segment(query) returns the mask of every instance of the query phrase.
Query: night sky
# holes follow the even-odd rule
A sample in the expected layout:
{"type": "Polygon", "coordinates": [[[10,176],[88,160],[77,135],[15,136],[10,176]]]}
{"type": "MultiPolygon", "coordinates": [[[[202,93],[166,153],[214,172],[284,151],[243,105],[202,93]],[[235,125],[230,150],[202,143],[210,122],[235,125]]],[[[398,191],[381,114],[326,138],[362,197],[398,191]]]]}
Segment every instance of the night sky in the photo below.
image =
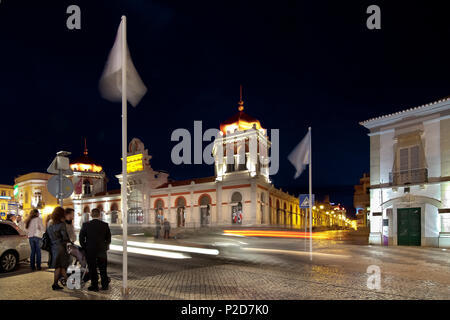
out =
{"type": "Polygon", "coordinates": [[[192,132],[194,120],[202,120],[204,129],[219,127],[220,123],[236,113],[240,83],[244,88],[245,112],[261,121],[263,128],[280,129],[280,171],[272,179],[278,187],[307,191],[307,173],[293,181],[295,171],[286,157],[312,126],[313,133],[313,186],[332,195],[332,200],[352,208],[352,187],[369,168],[369,140],[366,129],[358,125],[359,121],[428,103],[450,95],[450,20],[443,4],[431,4],[427,1],[257,1],[101,1],[36,1],[0,0],[0,80],[2,147],[0,183],[13,184],[16,176],[34,171],[45,172],[57,151],[70,150],[75,158],[83,152],[83,138],[87,138],[89,154],[103,166],[110,180],[108,189],[119,188],[115,175],[121,171],[121,105],[103,100],[98,92],[98,81],[115,38],[122,14],[128,18],[128,44],[135,66],[149,90],[137,108],[128,108],[128,138],[141,138],[153,157],[151,164],[154,169],[168,171],[174,180],[214,175],[213,165],[173,165],[170,160],[171,149],[176,143],[170,141],[171,132],[177,128],[185,128],[192,132]],[[371,3],[381,6],[381,30],[367,30],[367,8],[371,3]],[[75,3],[81,7],[81,30],[68,30],[66,7],[75,3]]]}

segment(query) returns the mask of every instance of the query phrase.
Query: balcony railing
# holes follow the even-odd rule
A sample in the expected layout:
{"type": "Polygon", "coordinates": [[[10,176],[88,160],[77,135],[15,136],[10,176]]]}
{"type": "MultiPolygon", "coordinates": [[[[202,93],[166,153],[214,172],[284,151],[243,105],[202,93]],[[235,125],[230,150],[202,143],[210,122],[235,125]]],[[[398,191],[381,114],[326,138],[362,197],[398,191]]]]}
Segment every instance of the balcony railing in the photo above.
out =
{"type": "Polygon", "coordinates": [[[396,186],[401,185],[415,184],[419,184],[428,182],[428,168],[421,168],[419,169],[403,170],[389,173],[389,181],[390,185],[396,186]]]}

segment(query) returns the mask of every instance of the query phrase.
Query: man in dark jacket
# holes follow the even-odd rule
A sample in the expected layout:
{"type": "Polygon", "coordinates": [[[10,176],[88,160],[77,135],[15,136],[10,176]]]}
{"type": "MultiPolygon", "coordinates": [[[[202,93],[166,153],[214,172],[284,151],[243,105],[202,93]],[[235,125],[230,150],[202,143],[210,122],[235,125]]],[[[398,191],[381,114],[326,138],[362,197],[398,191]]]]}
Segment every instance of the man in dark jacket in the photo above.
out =
{"type": "Polygon", "coordinates": [[[92,220],[88,222],[83,223],[79,236],[79,240],[80,244],[86,253],[87,262],[91,281],[91,285],[87,290],[94,291],[98,291],[98,279],[97,268],[99,269],[101,278],[102,290],[107,290],[110,281],[107,275],[107,251],[111,242],[111,234],[108,224],[100,220],[101,215],[99,209],[93,209],[91,213],[92,220]]]}

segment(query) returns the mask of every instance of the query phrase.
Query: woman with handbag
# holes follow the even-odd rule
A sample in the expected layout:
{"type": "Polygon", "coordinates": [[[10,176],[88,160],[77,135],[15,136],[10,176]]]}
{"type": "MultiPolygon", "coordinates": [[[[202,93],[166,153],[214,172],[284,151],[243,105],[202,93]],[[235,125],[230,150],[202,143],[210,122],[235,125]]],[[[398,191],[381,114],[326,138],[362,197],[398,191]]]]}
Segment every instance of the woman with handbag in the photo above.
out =
{"type": "Polygon", "coordinates": [[[29,214],[25,222],[25,228],[29,241],[31,249],[30,262],[30,266],[32,271],[41,270],[41,251],[40,244],[44,230],[44,227],[41,219],[39,216],[39,211],[36,209],[32,209],[29,214]]]}
{"type": "Polygon", "coordinates": [[[70,263],[70,257],[66,250],[67,245],[70,241],[66,228],[65,215],[65,210],[61,207],[56,207],[52,214],[51,222],[46,230],[51,241],[52,262],[51,266],[55,269],[54,274],[54,281],[52,287],[53,290],[60,290],[64,288],[58,285],[58,282],[62,276],[62,283],[64,286],[67,280],[67,275],[66,270],[70,263]]]}

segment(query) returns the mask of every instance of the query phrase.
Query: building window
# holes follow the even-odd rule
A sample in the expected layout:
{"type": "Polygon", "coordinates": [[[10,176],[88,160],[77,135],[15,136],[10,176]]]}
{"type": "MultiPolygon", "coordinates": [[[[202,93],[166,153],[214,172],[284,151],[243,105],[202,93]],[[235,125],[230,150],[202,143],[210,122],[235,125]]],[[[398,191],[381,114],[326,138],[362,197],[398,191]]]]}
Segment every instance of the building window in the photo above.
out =
{"type": "Polygon", "coordinates": [[[83,194],[86,195],[91,195],[92,188],[91,183],[87,180],[86,179],[83,183],[83,194]]]}
{"type": "Polygon", "coordinates": [[[397,142],[395,149],[395,157],[393,169],[389,177],[389,183],[392,185],[419,184],[428,182],[428,174],[425,155],[421,136],[422,132],[412,132],[396,136],[397,142]]]}
{"type": "Polygon", "coordinates": [[[265,194],[263,193],[261,193],[261,197],[260,210],[261,217],[260,218],[260,223],[263,224],[265,223],[265,194]]]}
{"type": "Polygon", "coordinates": [[[199,200],[200,210],[200,222],[201,226],[206,226],[210,224],[210,210],[211,200],[209,196],[205,194],[201,196],[199,200]]]}
{"type": "Polygon", "coordinates": [[[232,205],[232,213],[231,211],[232,219],[232,223],[235,224],[242,224],[243,219],[242,204],[242,197],[241,193],[235,191],[232,195],[231,199],[232,205]]]}
{"type": "Polygon", "coordinates": [[[118,219],[118,205],[117,203],[113,203],[111,206],[111,216],[110,221],[111,219],[111,224],[117,224],[119,222],[118,219]]]}
{"type": "Polygon", "coordinates": [[[440,214],[441,218],[441,232],[450,233],[450,213],[442,213],[440,214]]]}
{"type": "Polygon", "coordinates": [[[162,222],[164,218],[164,204],[162,199],[157,199],[155,203],[155,224],[158,220],[158,219],[162,222]]]}
{"type": "Polygon", "coordinates": [[[177,214],[177,227],[184,227],[185,225],[186,212],[185,211],[186,202],[184,197],[180,197],[176,200],[177,214]]]}
{"type": "Polygon", "coordinates": [[[137,189],[134,189],[131,193],[129,197],[128,204],[129,208],[128,215],[128,222],[131,224],[140,224],[144,223],[144,216],[142,206],[143,199],[141,191],[137,189]]]}

